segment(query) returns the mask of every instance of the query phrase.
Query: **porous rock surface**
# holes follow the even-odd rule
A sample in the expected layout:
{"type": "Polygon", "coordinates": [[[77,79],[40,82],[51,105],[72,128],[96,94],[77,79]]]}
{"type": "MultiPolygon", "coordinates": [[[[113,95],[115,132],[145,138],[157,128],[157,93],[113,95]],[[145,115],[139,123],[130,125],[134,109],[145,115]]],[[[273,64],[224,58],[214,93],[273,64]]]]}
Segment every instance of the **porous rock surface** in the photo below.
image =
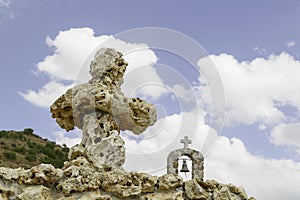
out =
{"type": "Polygon", "coordinates": [[[71,152],[69,156],[72,160],[66,161],[62,169],[55,169],[51,164],[41,164],[26,170],[22,168],[14,169],[0,167],[0,199],[6,200],[10,199],[15,200],[118,200],[122,199],[133,200],[189,200],[194,199],[207,200],[254,200],[254,198],[248,198],[243,188],[235,186],[231,184],[225,185],[212,180],[203,181],[198,178],[183,182],[181,177],[171,174],[165,174],[159,177],[144,173],[138,172],[128,172],[121,169],[103,168],[99,168],[95,167],[84,150],[77,145],[77,149],[71,152]]]}
{"type": "Polygon", "coordinates": [[[102,48],[97,51],[90,65],[90,71],[91,79],[86,83],[74,87],[68,90],[53,103],[50,108],[53,118],[55,118],[60,127],[68,131],[77,127],[82,130],[83,136],[81,144],[86,148],[95,165],[99,167],[102,165],[108,165],[115,168],[120,168],[123,164],[125,160],[124,140],[119,135],[121,130],[129,130],[136,134],[140,134],[148,127],[154,124],[156,120],[156,109],[152,104],[138,98],[129,98],[125,97],[120,88],[127,65],[126,61],[122,58],[122,54],[114,49],[108,48],[102,48]]]}

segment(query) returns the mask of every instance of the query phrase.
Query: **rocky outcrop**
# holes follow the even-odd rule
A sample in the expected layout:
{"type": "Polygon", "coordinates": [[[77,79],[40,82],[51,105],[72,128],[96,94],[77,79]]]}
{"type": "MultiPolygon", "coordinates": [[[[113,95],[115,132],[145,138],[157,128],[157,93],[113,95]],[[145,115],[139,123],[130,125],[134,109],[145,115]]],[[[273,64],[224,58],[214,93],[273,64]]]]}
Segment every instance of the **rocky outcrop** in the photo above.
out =
{"type": "Polygon", "coordinates": [[[95,167],[83,147],[77,146],[69,156],[71,159],[65,163],[63,169],[57,169],[49,164],[41,164],[26,170],[21,168],[16,169],[0,168],[0,199],[37,200],[96,200],[118,200],[122,199],[133,200],[189,200],[194,199],[207,200],[246,200],[255,198],[248,198],[244,190],[231,184],[225,185],[212,180],[203,181],[198,178],[183,182],[181,177],[173,174],[165,174],[159,177],[144,173],[138,172],[128,172],[121,169],[113,169],[109,166],[100,168],[95,167]]]}

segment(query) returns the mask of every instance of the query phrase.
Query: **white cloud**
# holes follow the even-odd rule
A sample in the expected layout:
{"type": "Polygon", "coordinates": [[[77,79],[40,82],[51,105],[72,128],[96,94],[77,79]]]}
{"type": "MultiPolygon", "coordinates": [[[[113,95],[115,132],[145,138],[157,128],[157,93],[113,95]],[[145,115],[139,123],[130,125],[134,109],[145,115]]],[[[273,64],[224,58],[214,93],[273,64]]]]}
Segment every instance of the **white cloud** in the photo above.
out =
{"type": "MultiPolygon", "coordinates": [[[[226,98],[226,125],[241,123],[249,125],[257,122],[264,127],[264,125],[269,126],[273,126],[288,119],[288,113],[284,113],[280,110],[279,105],[289,105],[300,111],[300,78],[300,62],[296,60],[291,56],[286,53],[282,53],[279,55],[272,55],[267,59],[261,58],[257,58],[251,61],[244,61],[240,62],[231,55],[224,54],[208,56],[214,63],[222,79],[224,86],[226,98]]],[[[203,70],[200,66],[200,71],[203,70]]]]}
{"type": "Polygon", "coordinates": [[[230,139],[226,137],[222,136],[219,140],[213,151],[211,153],[205,160],[205,179],[214,179],[224,183],[231,183],[242,186],[246,189],[248,195],[256,197],[258,199],[267,199],[278,200],[285,199],[294,200],[299,199],[300,191],[298,188],[300,181],[300,164],[291,160],[285,160],[265,159],[261,157],[250,154],[241,140],[234,138],[230,139]]]}
{"type": "Polygon", "coordinates": [[[282,124],[275,127],[272,131],[270,136],[271,142],[272,142],[276,145],[281,146],[287,146],[293,148],[293,147],[296,148],[297,153],[300,154],[300,122],[295,123],[283,124],[282,124]]]}
{"type": "Polygon", "coordinates": [[[178,98],[186,102],[191,102],[195,101],[195,94],[196,96],[195,91],[192,90],[192,88],[187,88],[182,85],[178,84],[176,84],[172,87],[173,97],[174,98],[178,98]]]}
{"type": "MultiPolygon", "coordinates": [[[[129,65],[128,70],[126,70],[124,78],[124,82],[121,86],[121,89],[126,97],[134,97],[138,96],[142,98],[146,98],[149,97],[154,99],[158,99],[160,97],[164,94],[168,93],[168,90],[164,87],[163,80],[158,76],[156,71],[152,66],[148,64],[144,65],[140,65],[132,64],[133,65],[129,65]]],[[[127,63],[132,63],[131,59],[134,59],[132,58],[126,58],[128,56],[123,56],[130,62],[127,63]]],[[[143,55],[139,55],[141,56],[139,59],[143,58],[143,55]]]]}
{"type": "Polygon", "coordinates": [[[65,131],[56,131],[52,133],[56,136],[56,143],[61,145],[66,144],[69,148],[75,145],[80,143],[82,138],[82,134],[81,131],[76,129],[76,130],[71,131],[70,133],[74,135],[71,137],[67,137],[65,131]]]}
{"type": "Polygon", "coordinates": [[[60,31],[58,35],[53,39],[49,37],[46,38],[47,45],[54,50],[53,54],[45,57],[44,60],[37,64],[37,73],[44,73],[48,75],[51,81],[37,91],[31,89],[26,92],[20,93],[26,100],[35,105],[45,107],[49,107],[54,100],[63,93],[65,89],[73,85],[74,84],[66,85],[61,82],[64,81],[68,81],[76,84],[86,82],[89,78],[89,65],[94,55],[95,51],[102,47],[107,47],[114,48],[123,53],[126,60],[129,64],[126,71],[124,79],[125,81],[122,87],[124,94],[128,96],[138,89],[137,86],[144,85],[148,86],[140,89],[139,93],[144,96],[148,96],[153,98],[157,98],[163,94],[167,93],[167,90],[161,87],[151,87],[151,85],[159,84],[163,84],[163,82],[152,65],[157,61],[157,58],[153,51],[145,44],[130,44],[110,36],[105,35],[101,36],[95,36],[93,30],[89,28],[75,28],[64,31],[60,31]],[[55,89],[55,83],[59,89],[55,89]]]}
{"type": "Polygon", "coordinates": [[[72,29],[65,31],[60,31],[54,40],[49,37],[46,38],[46,42],[48,46],[55,49],[54,54],[49,56],[45,57],[43,61],[37,64],[37,69],[41,72],[47,73],[50,77],[65,80],[76,80],[84,62],[92,52],[99,45],[112,37],[106,36],[95,37],[92,29],[88,28],[79,28],[77,29],[72,29]]]}
{"type": "Polygon", "coordinates": [[[74,86],[73,84],[69,85],[64,85],[60,83],[53,81],[51,81],[45,85],[40,89],[38,91],[30,90],[26,91],[26,93],[19,92],[20,95],[26,100],[38,106],[45,107],[49,107],[54,101],[56,99],[62,94],[66,92],[66,90],[74,86]]]}
{"type": "Polygon", "coordinates": [[[296,42],[295,44],[295,41],[291,40],[289,41],[285,44],[289,47],[295,46],[296,42]]]}

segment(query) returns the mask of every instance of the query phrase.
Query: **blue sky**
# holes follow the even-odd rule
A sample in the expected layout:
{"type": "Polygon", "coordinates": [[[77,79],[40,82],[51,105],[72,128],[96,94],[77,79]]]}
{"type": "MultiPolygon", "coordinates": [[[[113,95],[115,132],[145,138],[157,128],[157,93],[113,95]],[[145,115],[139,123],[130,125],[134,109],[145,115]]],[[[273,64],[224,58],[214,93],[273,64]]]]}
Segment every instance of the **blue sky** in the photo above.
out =
{"type": "MultiPolygon", "coordinates": [[[[298,132],[300,125],[300,97],[297,92],[300,87],[300,56],[299,52],[300,36],[300,1],[202,1],[177,2],[171,1],[120,1],[46,0],[42,1],[0,0],[0,64],[1,68],[0,81],[2,96],[1,106],[2,116],[0,124],[0,130],[22,130],[28,127],[33,128],[38,135],[59,141],[54,133],[61,131],[50,117],[49,109],[45,106],[37,106],[38,102],[25,100],[20,93],[26,94],[29,89],[37,92],[46,84],[56,79],[51,72],[51,65],[43,72],[36,67],[48,56],[55,55],[55,50],[67,43],[56,43],[60,31],[66,33],[64,40],[72,34],[71,28],[77,28],[78,32],[83,32],[84,27],[92,31],[91,40],[104,35],[114,35],[133,28],[158,27],[172,29],[190,37],[205,48],[219,72],[224,85],[227,105],[226,119],[222,134],[223,136],[216,145],[215,149],[207,159],[207,178],[214,178],[221,181],[243,185],[249,193],[265,199],[267,193],[279,187],[280,194],[274,194],[274,199],[281,199],[286,195],[293,199],[300,195],[293,187],[288,188],[270,185],[260,190],[255,189],[258,180],[248,177],[245,168],[264,166],[272,172],[266,177],[267,183],[273,183],[272,177],[286,169],[286,174],[300,174],[300,136],[298,132]],[[47,36],[52,42],[52,46],[46,43],[47,36]]],[[[164,52],[155,51],[157,58],[148,58],[149,62],[172,66],[176,69],[188,63],[164,52]]],[[[283,180],[295,185],[300,183],[300,175],[291,176],[284,175],[283,180]]],[[[192,71],[179,71],[191,82],[196,81],[192,71]]],[[[170,103],[165,109],[171,114],[178,113],[176,109],[172,110],[170,103]]],[[[63,137],[77,137],[72,133],[63,133],[63,137]]],[[[265,175],[263,167],[257,172],[257,176],[265,175]]],[[[73,80],[59,80],[67,86],[73,80]]],[[[161,102],[168,102],[169,100],[165,95],[161,102]]],[[[175,121],[177,116],[173,115],[169,118],[175,121]]]]}

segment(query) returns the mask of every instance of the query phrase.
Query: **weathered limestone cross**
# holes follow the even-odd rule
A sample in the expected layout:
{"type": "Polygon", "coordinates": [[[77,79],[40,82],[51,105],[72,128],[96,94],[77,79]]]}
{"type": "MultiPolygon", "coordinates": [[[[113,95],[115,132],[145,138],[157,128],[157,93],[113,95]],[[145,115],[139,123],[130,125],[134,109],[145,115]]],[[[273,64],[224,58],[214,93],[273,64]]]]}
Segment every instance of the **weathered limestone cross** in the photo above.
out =
{"type": "Polygon", "coordinates": [[[51,106],[52,117],[55,118],[60,127],[68,131],[72,130],[76,127],[82,130],[82,136],[81,146],[85,148],[90,159],[96,167],[109,166],[115,168],[121,167],[125,161],[125,151],[124,142],[120,135],[120,130],[130,130],[136,135],[140,134],[146,130],[146,128],[154,124],[156,120],[156,110],[154,105],[138,98],[126,98],[121,90],[121,86],[123,82],[123,77],[128,64],[123,58],[121,53],[114,49],[108,48],[101,48],[95,54],[94,59],[90,65],[90,71],[91,79],[86,83],[73,87],[55,101],[51,106]]]}
{"type": "Polygon", "coordinates": [[[184,144],[184,148],[188,148],[188,145],[192,143],[192,141],[188,139],[188,136],[184,136],[184,139],[181,139],[180,142],[184,144]]]}

